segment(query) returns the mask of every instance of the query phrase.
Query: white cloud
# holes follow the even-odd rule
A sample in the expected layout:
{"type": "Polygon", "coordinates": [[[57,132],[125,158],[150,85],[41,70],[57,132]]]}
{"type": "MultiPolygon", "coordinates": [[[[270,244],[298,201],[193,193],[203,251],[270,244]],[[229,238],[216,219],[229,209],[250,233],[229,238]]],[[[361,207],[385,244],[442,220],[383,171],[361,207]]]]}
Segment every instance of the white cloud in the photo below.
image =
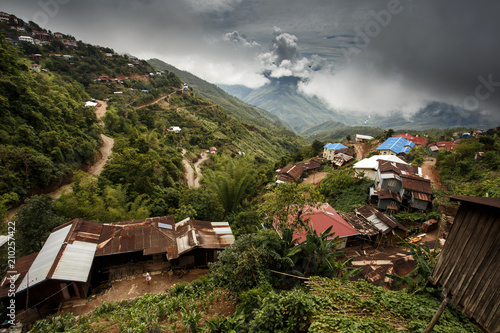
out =
{"type": "Polygon", "coordinates": [[[395,73],[391,75],[382,75],[370,65],[363,65],[357,64],[357,66],[347,66],[337,70],[326,69],[313,73],[309,79],[299,83],[299,91],[310,96],[316,96],[322,100],[332,109],[346,111],[373,114],[387,114],[393,111],[401,111],[407,116],[416,112],[427,104],[433,97],[421,91],[415,91],[402,75],[395,73]]]}
{"type": "Polygon", "coordinates": [[[184,0],[195,12],[202,13],[221,13],[233,11],[236,6],[240,4],[244,0],[184,0]]]}

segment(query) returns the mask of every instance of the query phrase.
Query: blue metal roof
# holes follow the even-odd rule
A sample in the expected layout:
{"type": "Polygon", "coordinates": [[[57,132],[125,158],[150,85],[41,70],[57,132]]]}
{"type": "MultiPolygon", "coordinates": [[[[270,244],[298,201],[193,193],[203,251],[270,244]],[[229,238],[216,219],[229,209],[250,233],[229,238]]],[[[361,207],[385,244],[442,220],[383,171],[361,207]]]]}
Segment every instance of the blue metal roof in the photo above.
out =
{"type": "Polygon", "coordinates": [[[340,143],[327,143],[324,147],[328,148],[328,150],[338,150],[342,149],[347,148],[346,146],[340,143]]]}
{"type": "Polygon", "coordinates": [[[402,137],[390,137],[375,150],[390,150],[397,154],[402,153],[403,153],[407,154],[415,145],[415,143],[406,139],[402,137]]]}

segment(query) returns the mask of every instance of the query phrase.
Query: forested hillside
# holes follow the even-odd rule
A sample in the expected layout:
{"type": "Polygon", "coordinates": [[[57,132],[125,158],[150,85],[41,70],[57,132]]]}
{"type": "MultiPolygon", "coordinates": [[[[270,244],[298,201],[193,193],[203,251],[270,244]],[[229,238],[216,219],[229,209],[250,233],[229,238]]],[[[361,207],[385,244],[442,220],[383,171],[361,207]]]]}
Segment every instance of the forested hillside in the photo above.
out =
{"type": "Polygon", "coordinates": [[[0,38],[0,195],[11,194],[11,198],[21,198],[56,182],[61,182],[80,166],[91,161],[101,143],[100,130],[93,110],[84,106],[83,102],[89,97],[83,86],[73,81],[66,80],[58,75],[34,74],[28,69],[29,63],[26,59],[18,56],[19,50],[14,49],[4,38],[0,38]]]}

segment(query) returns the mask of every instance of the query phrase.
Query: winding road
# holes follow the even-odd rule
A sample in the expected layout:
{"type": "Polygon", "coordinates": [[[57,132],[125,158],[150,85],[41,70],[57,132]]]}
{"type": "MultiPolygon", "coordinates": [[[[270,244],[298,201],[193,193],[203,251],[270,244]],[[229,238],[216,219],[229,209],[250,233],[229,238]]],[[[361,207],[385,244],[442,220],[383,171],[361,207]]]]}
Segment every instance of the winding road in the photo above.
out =
{"type": "MultiPolygon", "coordinates": [[[[189,187],[200,187],[201,171],[201,165],[208,159],[208,155],[204,150],[201,154],[201,158],[195,163],[194,164],[194,171],[193,168],[190,162],[185,157],[183,160],[183,164],[186,170],[185,178],[187,183],[188,188],[189,187]]],[[[182,155],[184,156],[186,152],[186,150],[182,150],[182,155]]]]}
{"type": "MultiPolygon", "coordinates": [[[[112,152],[112,149],[114,145],[114,139],[103,134],[101,134],[101,138],[103,143],[99,150],[100,158],[91,165],[87,171],[88,175],[94,176],[98,176],[102,171],[108,159],[112,152]]],[[[71,191],[71,184],[66,184],[47,194],[54,199],[58,199],[63,192],[71,191]]],[[[101,119],[105,115],[107,108],[107,102],[103,101],[97,100],[100,106],[95,109],[95,113],[98,119],[101,119]]]]}

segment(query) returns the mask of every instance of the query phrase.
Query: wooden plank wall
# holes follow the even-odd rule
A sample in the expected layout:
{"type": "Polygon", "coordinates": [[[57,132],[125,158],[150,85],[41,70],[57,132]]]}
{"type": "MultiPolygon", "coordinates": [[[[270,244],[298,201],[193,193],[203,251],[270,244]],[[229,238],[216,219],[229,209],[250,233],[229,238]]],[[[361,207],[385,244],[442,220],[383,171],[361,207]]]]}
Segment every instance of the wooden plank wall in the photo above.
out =
{"type": "Polygon", "coordinates": [[[455,219],[454,224],[433,273],[431,281],[440,284],[444,290],[443,294],[452,294],[452,302],[462,310],[464,314],[475,319],[487,332],[500,332],[500,208],[488,206],[467,202],[462,202],[455,219]]]}

